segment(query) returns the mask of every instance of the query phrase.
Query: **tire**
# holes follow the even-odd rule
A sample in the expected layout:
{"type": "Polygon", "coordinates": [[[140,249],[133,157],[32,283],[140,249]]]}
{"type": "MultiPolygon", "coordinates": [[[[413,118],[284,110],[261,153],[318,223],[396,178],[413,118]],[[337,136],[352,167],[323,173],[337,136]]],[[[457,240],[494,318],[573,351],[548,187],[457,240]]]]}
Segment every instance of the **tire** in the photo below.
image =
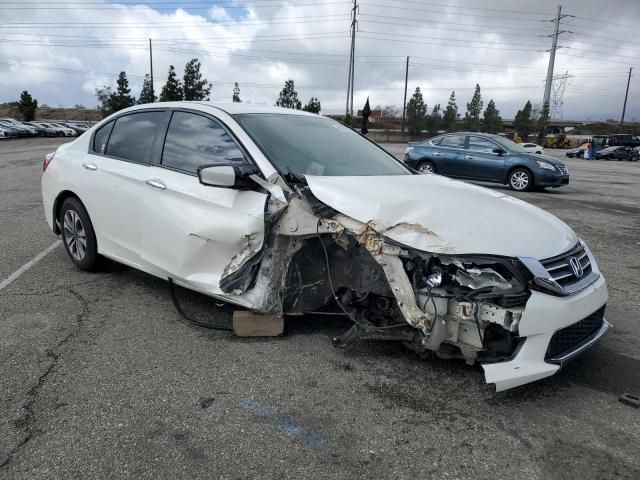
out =
{"type": "Polygon", "coordinates": [[[61,235],[65,250],[72,262],[80,269],[86,271],[95,271],[98,267],[99,258],[95,233],[89,216],[85,208],[79,200],[74,197],[65,199],[61,207],[59,220],[61,228],[61,235]]]}
{"type": "Polygon", "coordinates": [[[421,174],[433,174],[437,173],[435,165],[430,161],[424,161],[422,162],[421,162],[417,165],[416,170],[421,174]]]}
{"type": "Polygon", "coordinates": [[[516,168],[509,173],[508,182],[509,187],[515,191],[525,192],[531,190],[534,186],[534,181],[533,176],[529,170],[525,168],[516,168]]]}

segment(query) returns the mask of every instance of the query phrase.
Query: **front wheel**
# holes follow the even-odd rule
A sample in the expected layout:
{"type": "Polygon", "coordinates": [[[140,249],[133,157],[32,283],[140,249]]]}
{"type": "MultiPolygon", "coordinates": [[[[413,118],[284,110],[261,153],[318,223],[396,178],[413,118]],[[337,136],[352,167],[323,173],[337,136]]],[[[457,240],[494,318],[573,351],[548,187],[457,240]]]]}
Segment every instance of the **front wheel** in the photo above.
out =
{"type": "Polygon", "coordinates": [[[526,191],[530,190],[533,186],[533,178],[531,173],[527,169],[521,168],[517,168],[510,173],[508,182],[510,187],[511,188],[516,191],[526,191]]]}
{"type": "Polygon", "coordinates": [[[417,171],[421,174],[432,174],[436,173],[436,169],[434,164],[430,161],[427,161],[420,163],[417,168],[417,171]]]}
{"type": "Polygon", "coordinates": [[[60,212],[60,222],[64,247],[67,254],[74,264],[84,271],[93,271],[97,269],[98,265],[98,256],[96,236],[90,219],[86,210],[80,201],[76,198],[71,197],[66,199],[63,203],[60,212]]]}

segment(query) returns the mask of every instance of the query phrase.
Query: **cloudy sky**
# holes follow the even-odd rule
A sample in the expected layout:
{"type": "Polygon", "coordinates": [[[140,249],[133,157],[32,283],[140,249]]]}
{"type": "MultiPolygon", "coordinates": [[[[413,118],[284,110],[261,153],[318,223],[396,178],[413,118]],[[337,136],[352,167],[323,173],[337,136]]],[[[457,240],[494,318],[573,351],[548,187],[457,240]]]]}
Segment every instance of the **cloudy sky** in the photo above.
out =
{"type": "MultiPolygon", "coordinates": [[[[233,82],[239,82],[243,101],[273,105],[285,79],[294,78],[302,102],[315,95],[322,103],[324,113],[341,113],[345,108],[351,0],[190,0],[182,2],[166,0],[125,0],[118,2],[95,0],[0,0],[0,102],[16,100],[26,88],[42,103],[52,106],[95,105],[95,88],[114,84],[119,70],[127,71],[133,93],[138,95],[144,75],[149,71],[148,38],[152,38],[156,93],[161,90],[169,65],[174,64],[181,75],[184,64],[195,56],[201,60],[205,77],[213,84],[212,100],[231,101],[233,82]]],[[[402,105],[406,56],[410,56],[409,91],[420,85],[429,108],[437,103],[445,105],[453,89],[462,114],[476,83],[480,84],[485,104],[493,97],[504,118],[511,118],[528,98],[535,104],[542,101],[553,23],[557,10],[557,0],[434,0],[359,0],[358,31],[356,39],[355,108],[360,108],[369,95],[372,105],[402,105]]],[[[561,13],[569,15],[562,20],[555,74],[570,73],[564,96],[563,114],[566,119],[603,119],[620,117],[629,67],[634,67],[626,119],[640,119],[640,0],[564,0],[561,13]]]]}

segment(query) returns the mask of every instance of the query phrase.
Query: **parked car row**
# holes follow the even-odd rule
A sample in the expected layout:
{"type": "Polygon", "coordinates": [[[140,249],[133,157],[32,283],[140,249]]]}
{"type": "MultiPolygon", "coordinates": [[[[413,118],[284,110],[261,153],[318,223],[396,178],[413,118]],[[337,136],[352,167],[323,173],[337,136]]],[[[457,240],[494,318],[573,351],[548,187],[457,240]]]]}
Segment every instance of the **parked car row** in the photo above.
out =
{"type": "Polygon", "coordinates": [[[569,184],[569,175],[567,167],[556,159],[542,154],[536,149],[531,147],[527,148],[504,137],[491,134],[459,132],[441,135],[419,143],[410,143],[405,152],[404,163],[421,174],[436,173],[449,177],[460,179],[508,184],[515,191],[526,191],[534,188],[557,187],[569,184]]]}
{"type": "MultiPolygon", "coordinates": [[[[640,146],[630,147],[632,146],[611,146],[601,149],[596,148],[596,159],[609,160],[615,160],[636,161],[640,160],[640,146]]],[[[586,148],[584,144],[576,148],[572,149],[566,151],[565,155],[570,158],[584,158],[584,155],[586,148]]]]}
{"type": "Polygon", "coordinates": [[[94,122],[65,122],[39,121],[23,122],[10,118],[0,118],[0,139],[35,136],[52,137],[60,136],[71,137],[80,135],[92,127],[94,122]]]}

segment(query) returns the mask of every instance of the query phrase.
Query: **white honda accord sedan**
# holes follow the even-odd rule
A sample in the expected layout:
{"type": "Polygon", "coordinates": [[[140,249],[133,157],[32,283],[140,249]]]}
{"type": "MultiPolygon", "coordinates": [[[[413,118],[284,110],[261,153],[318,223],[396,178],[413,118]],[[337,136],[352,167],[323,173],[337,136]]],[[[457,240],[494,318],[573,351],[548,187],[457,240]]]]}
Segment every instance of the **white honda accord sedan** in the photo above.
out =
{"type": "Polygon", "coordinates": [[[183,286],[255,311],[278,315],[336,311],[348,317],[354,325],[334,342],[343,347],[362,339],[397,341],[418,352],[431,350],[444,358],[457,358],[482,365],[487,380],[500,391],[550,376],[569,360],[599,341],[610,327],[603,316],[607,297],[606,283],[589,248],[566,224],[547,212],[505,194],[436,175],[417,175],[371,141],[334,120],[305,112],[235,103],[180,102],[151,104],[127,108],[107,118],[76,139],[47,155],[43,166],[42,189],[46,218],[53,232],[62,236],[68,256],[81,269],[92,271],[103,256],[183,286]]]}

